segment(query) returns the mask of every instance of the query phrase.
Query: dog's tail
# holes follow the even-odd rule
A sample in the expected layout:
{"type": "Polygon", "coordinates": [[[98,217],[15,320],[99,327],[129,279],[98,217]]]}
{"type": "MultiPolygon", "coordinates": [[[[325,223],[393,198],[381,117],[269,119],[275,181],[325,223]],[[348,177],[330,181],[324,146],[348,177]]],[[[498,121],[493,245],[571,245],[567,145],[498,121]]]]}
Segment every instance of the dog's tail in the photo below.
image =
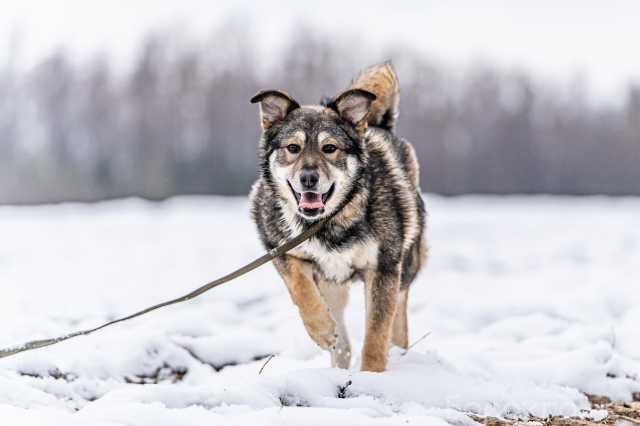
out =
{"type": "Polygon", "coordinates": [[[384,128],[392,131],[396,123],[399,111],[398,107],[399,103],[399,84],[396,73],[390,60],[374,65],[362,71],[351,83],[350,89],[362,89],[370,92],[376,95],[376,99],[372,103],[368,120],[368,125],[384,128]]]}

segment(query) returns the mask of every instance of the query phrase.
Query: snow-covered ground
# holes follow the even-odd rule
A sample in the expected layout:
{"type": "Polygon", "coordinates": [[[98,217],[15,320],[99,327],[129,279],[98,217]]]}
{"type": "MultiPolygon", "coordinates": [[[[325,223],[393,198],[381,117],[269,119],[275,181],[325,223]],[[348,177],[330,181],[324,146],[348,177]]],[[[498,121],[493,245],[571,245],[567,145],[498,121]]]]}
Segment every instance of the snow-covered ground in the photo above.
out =
{"type": "MultiPolygon", "coordinates": [[[[360,373],[358,356],[349,371],[328,368],[329,357],[310,341],[280,279],[271,264],[186,304],[168,308],[106,331],[0,361],[0,417],[2,424],[126,425],[277,424],[472,424],[466,413],[512,417],[550,414],[604,416],[591,409],[584,392],[625,400],[640,389],[640,282],[640,199],[517,197],[442,198],[428,195],[430,262],[413,287],[410,298],[410,341],[431,332],[405,355],[394,349],[387,373],[360,373]],[[258,373],[269,353],[277,355],[258,373]]],[[[243,198],[178,198],[158,205],[132,199],[99,204],[0,208],[0,347],[35,338],[50,337],[94,325],[184,293],[240,265],[262,253],[243,198]]],[[[346,318],[354,347],[359,349],[363,336],[363,286],[355,285],[346,318]]]]}

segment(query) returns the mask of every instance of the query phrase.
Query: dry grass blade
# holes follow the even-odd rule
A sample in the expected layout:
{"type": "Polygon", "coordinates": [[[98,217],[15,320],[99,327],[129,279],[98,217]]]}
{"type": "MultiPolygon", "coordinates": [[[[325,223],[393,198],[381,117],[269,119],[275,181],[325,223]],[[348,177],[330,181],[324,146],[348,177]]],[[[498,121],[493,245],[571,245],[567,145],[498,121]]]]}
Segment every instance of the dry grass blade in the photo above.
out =
{"type": "Polygon", "coordinates": [[[425,339],[431,334],[431,331],[429,331],[422,336],[411,344],[411,346],[410,344],[402,355],[406,355],[412,348],[425,339]]]}
{"type": "Polygon", "coordinates": [[[262,374],[263,371],[267,365],[267,364],[277,355],[273,354],[269,356],[263,364],[259,371],[258,375],[262,374]]]}

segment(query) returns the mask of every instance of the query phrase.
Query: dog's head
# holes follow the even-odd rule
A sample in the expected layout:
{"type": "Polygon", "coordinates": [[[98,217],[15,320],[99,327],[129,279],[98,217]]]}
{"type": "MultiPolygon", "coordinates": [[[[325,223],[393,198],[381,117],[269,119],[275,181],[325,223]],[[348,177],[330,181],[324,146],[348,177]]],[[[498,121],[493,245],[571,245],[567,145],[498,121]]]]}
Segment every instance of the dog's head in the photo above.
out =
{"type": "Polygon", "coordinates": [[[285,92],[274,90],[261,91],[251,99],[252,103],[260,103],[260,114],[263,137],[262,153],[264,170],[270,178],[287,207],[306,220],[316,220],[331,214],[338,208],[348,195],[363,165],[363,146],[362,137],[367,125],[367,117],[375,95],[363,89],[350,89],[320,106],[301,106],[285,92]]]}

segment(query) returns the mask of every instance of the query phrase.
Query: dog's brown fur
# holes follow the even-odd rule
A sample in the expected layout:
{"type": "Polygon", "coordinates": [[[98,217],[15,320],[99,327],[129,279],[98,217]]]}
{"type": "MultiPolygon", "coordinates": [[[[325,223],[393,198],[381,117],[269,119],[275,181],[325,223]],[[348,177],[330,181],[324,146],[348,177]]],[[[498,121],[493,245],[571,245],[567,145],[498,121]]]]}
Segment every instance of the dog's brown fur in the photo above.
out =
{"type": "Polygon", "coordinates": [[[284,280],[293,301],[297,305],[300,314],[308,333],[317,344],[324,349],[330,349],[334,347],[337,339],[336,330],[336,322],[332,317],[330,311],[313,278],[313,271],[311,263],[292,256],[287,255],[274,260],[274,265],[284,280]]]}

